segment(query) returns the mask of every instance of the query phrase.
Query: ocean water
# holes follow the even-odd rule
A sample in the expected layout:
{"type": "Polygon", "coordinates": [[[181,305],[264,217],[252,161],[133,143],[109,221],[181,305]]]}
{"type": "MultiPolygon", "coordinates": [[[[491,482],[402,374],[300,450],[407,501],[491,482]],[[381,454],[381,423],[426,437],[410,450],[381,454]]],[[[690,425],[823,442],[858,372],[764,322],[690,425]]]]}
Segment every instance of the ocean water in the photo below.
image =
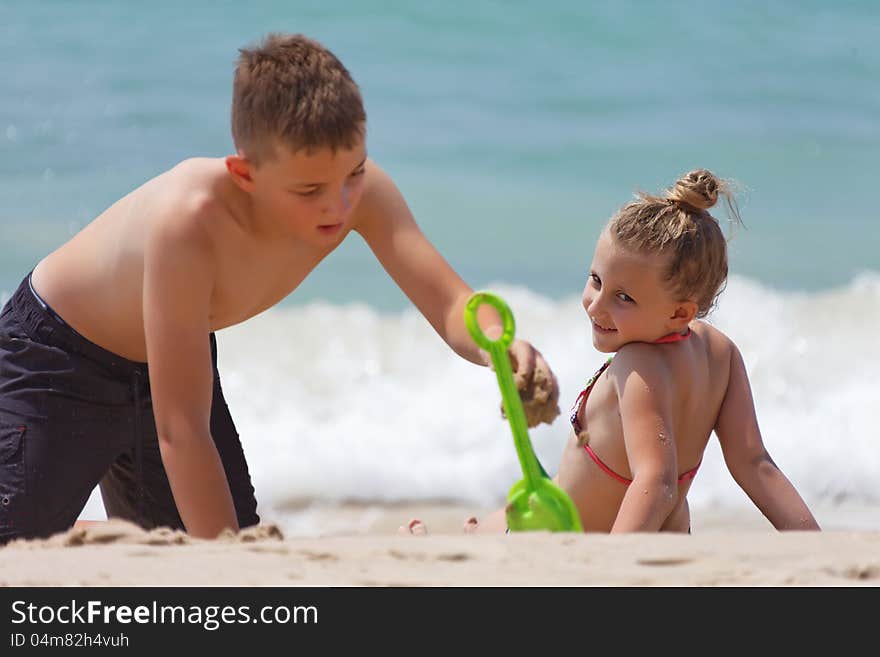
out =
{"type": "MultiPolygon", "coordinates": [[[[592,348],[578,297],[599,228],[637,190],[659,191],[692,167],[705,167],[740,183],[739,205],[746,225],[731,240],[731,281],[712,320],[736,340],[746,357],[766,444],[774,458],[811,504],[880,504],[880,432],[876,420],[880,286],[880,218],[875,194],[880,146],[880,6],[875,1],[747,3],[681,2],[664,5],[638,2],[409,3],[307,2],[154,2],[142,5],[87,1],[0,2],[0,298],[5,298],[32,266],[130,189],[187,157],[230,153],[229,101],[236,50],[271,31],[303,32],[320,40],[340,56],[362,88],[368,114],[369,154],[395,178],[424,232],[472,287],[501,290],[517,316],[519,334],[532,340],[559,374],[564,408],[602,359],[592,348]]],[[[248,455],[263,515],[282,519],[311,503],[448,500],[479,505],[497,503],[519,475],[508,428],[497,416],[498,395],[492,375],[455,357],[412,308],[355,235],[278,308],[219,335],[224,386],[248,455]]],[[[695,507],[751,504],[732,482],[713,443],[690,496],[695,507]]],[[[544,465],[553,469],[568,431],[562,418],[531,433],[544,465]]],[[[93,499],[86,514],[101,514],[93,499]]]]}

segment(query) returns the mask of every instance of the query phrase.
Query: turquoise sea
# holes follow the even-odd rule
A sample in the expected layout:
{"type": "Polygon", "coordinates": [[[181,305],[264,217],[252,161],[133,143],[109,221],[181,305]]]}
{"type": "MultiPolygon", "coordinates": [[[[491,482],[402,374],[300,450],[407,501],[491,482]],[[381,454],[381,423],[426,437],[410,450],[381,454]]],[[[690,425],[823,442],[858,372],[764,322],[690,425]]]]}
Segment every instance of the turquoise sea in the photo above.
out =
{"type": "MultiPolygon", "coordinates": [[[[744,347],[770,451],[810,501],[852,500],[880,504],[880,433],[870,410],[876,404],[880,313],[880,214],[876,192],[880,166],[880,4],[873,0],[854,2],[445,2],[115,2],[91,0],[0,0],[0,298],[9,294],[30,268],[124,193],[188,156],[223,156],[231,150],[228,109],[236,50],[270,32],[306,32],[340,55],[361,87],[368,111],[368,152],[395,178],[425,233],[472,286],[501,289],[509,296],[524,336],[534,340],[560,376],[564,406],[597,363],[577,301],[599,227],[637,190],[657,191],[691,168],[705,167],[741,183],[740,208],[746,226],[731,241],[731,282],[713,319],[744,347]]],[[[354,235],[277,309],[221,336],[221,369],[265,513],[313,500],[414,500],[454,496],[481,503],[501,497],[518,473],[509,433],[494,413],[498,395],[490,376],[452,357],[354,235]],[[437,400],[458,413],[437,413],[437,400]]],[[[707,454],[707,474],[694,485],[694,504],[746,504],[716,455],[707,454]]],[[[551,470],[567,432],[561,421],[532,433],[551,470]]]]}

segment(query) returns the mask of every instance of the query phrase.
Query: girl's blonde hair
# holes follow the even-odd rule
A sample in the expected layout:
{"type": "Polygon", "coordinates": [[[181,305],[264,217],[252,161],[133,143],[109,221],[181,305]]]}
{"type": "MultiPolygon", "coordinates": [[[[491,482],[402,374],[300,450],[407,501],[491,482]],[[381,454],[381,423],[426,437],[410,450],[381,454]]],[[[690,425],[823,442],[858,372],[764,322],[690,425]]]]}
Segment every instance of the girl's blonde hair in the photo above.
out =
{"type": "Polygon", "coordinates": [[[728,273],[727,241],[718,222],[707,210],[717,203],[719,195],[724,197],[732,223],[742,223],[729,181],[720,179],[708,170],[698,169],[686,174],[660,196],[639,192],[638,199],[624,206],[610,221],[608,227],[610,233],[620,245],[636,252],[668,256],[664,279],[678,298],[692,300],[698,304],[697,317],[704,317],[710,312],[725,285],[728,273]]]}

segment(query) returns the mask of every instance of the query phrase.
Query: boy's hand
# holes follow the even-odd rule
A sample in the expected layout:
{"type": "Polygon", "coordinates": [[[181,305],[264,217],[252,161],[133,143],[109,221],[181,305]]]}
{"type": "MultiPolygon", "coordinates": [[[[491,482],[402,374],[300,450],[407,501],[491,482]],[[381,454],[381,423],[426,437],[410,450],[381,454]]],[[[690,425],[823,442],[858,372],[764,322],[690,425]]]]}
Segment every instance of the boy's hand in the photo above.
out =
{"type": "MultiPolygon", "coordinates": [[[[560,413],[558,405],[559,392],[557,379],[541,354],[529,343],[523,340],[514,340],[508,352],[510,357],[516,385],[522,400],[528,426],[532,428],[543,422],[551,424],[560,413]]],[[[504,412],[502,407],[502,417],[504,412]]]]}

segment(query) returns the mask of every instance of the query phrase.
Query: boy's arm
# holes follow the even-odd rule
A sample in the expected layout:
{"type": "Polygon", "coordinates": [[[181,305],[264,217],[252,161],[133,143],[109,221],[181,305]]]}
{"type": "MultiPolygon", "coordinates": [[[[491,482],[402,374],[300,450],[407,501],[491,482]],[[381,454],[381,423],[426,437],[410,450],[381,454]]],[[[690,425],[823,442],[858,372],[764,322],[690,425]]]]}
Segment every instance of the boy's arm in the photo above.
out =
{"type": "MultiPolygon", "coordinates": [[[[489,365],[489,355],[479,349],[470,337],[463,320],[465,304],[473,291],[458,275],[421,232],[396,185],[376,164],[367,160],[367,179],[363,197],[358,205],[355,230],[362,236],[387,272],[449,346],[463,358],[481,365],[489,365]]],[[[530,379],[533,371],[537,366],[551,373],[542,356],[527,341],[515,340],[509,351],[513,357],[515,371],[530,379]]],[[[495,311],[484,304],[479,311],[480,324],[491,339],[497,337],[501,333],[500,321],[495,311]]]]}
{"type": "Polygon", "coordinates": [[[650,346],[632,344],[615,356],[613,375],[618,394],[620,413],[626,451],[632,475],[632,481],[625,494],[611,532],[646,532],[659,531],[677,502],[677,452],[669,418],[670,403],[664,368],[652,355],[650,346]]]}
{"type": "Polygon", "coordinates": [[[161,456],[179,514],[189,534],[202,538],[215,538],[224,528],[239,529],[225,473],[210,432],[210,414],[213,392],[213,371],[209,341],[209,305],[213,284],[213,262],[210,241],[197,221],[171,222],[160,218],[147,232],[144,257],[143,311],[152,401],[161,456]]]}
{"type": "Polygon", "coordinates": [[[759,428],[747,373],[741,354],[735,346],[731,344],[731,359],[728,385],[715,428],[728,469],[737,483],[777,530],[805,529],[818,530],[819,526],[803,500],[794,487],[773,461],[764,446],[759,428]]]}

